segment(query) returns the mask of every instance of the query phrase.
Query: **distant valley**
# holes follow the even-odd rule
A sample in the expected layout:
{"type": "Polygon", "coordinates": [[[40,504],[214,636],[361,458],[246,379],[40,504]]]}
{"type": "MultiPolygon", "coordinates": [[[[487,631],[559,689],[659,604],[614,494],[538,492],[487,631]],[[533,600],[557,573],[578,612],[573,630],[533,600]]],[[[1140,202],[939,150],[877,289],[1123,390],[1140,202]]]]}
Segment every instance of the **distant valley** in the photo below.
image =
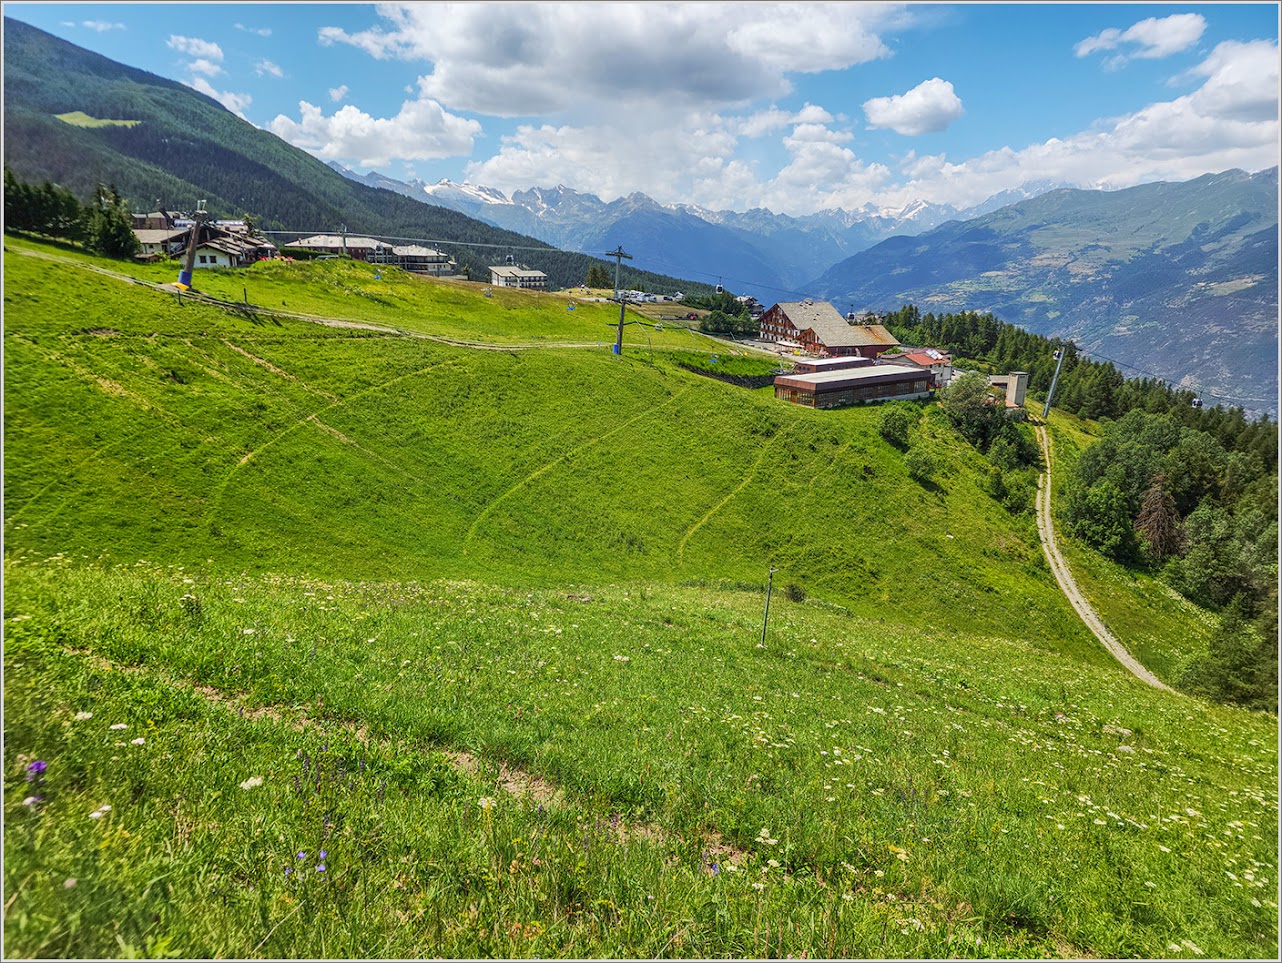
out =
{"type": "Polygon", "coordinates": [[[712,283],[723,282],[734,290],[768,303],[802,294],[807,283],[838,262],[894,236],[917,235],[948,222],[972,218],[1063,185],[1044,182],[1016,192],[1005,192],[967,210],[917,200],[899,210],[882,209],[870,204],[856,211],[828,210],[798,218],[757,208],[742,213],[680,204],[665,205],[640,192],[610,201],[562,185],[515,191],[510,197],[498,189],[443,180],[434,184],[419,180],[400,181],[375,171],[362,175],[331,162],[328,166],[353,181],[444,207],[502,228],[535,237],[564,250],[597,254],[621,244],[644,268],[712,283]]]}
{"type": "Polygon", "coordinates": [[[800,218],[756,210],[740,213],[661,204],[639,192],[611,202],[562,186],[513,192],[452,182],[400,182],[376,173],[362,176],[332,164],[345,177],[444,207],[570,250],[601,253],[620,243],[644,266],[679,276],[714,279],[767,304],[804,295],[827,299],[843,313],[891,310],[912,302],[924,311],[989,313],[1040,334],[1071,339],[1094,357],[1115,361],[1128,376],[1158,377],[1204,395],[1203,401],[1277,415],[1278,263],[1278,170],[1220,173],[1184,183],[1156,183],[1117,191],[1081,190],[1046,183],[997,196],[967,211],[922,202],[897,210],[826,211],[800,218]]]}
{"type": "Polygon", "coordinates": [[[836,264],[808,285],[815,295],[858,311],[912,304],[937,313],[966,310],[986,312],[1039,334],[1069,338],[1097,360],[1112,360],[1129,376],[1155,376],[1203,394],[1203,402],[1278,414],[1278,168],[1255,174],[1231,171],[1180,183],[1153,183],[1115,192],[1058,190],[968,221],[945,224],[917,238],[894,238],[836,264]]]}

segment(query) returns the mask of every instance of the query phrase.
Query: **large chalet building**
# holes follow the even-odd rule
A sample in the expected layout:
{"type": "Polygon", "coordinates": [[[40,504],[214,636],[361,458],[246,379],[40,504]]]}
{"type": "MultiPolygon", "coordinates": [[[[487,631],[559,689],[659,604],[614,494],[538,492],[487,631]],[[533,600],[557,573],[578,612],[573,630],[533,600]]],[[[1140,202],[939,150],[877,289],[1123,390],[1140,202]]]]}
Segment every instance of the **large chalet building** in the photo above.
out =
{"type": "Polygon", "coordinates": [[[899,342],[881,324],[859,325],[850,323],[829,303],[806,299],[799,302],[778,302],[760,316],[759,338],[791,350],[826,357],[856,356],[874,359],[885,352],[899,346],[899,342]]]}

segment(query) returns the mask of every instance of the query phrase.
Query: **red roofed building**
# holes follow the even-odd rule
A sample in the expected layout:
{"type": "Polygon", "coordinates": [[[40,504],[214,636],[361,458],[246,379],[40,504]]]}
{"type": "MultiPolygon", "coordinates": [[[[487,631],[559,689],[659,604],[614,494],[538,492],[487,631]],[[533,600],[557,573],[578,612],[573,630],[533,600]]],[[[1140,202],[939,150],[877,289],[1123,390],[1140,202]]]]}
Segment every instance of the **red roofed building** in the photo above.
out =
{"type": "Polygon", "coordinates": [[[943,387],[951,381],[953,371],[950,357],[947,353],[931,348],[919,348],[893,354],[887,353],[882,356],[883,361],[901,365],[910,364],[930,371],[932,388],[943,387]]]}

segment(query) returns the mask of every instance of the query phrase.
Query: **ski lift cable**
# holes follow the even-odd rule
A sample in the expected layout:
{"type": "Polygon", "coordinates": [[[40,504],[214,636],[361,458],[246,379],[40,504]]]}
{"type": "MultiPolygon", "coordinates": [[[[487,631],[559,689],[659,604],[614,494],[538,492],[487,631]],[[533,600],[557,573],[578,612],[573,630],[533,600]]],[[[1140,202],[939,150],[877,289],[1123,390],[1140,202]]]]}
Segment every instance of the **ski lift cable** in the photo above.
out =
{"type": "MultiPolygon", "coordinates": [[[[1182,388],[1176,385],[1171,385],[1173,391],[1188,391],[1195,394],[1206,394],[1218,400],[1235,401],[1245,401],[1257,403],[1268,403],[1271,399],[1223,394],[1212,388],[1182,388]]],[[[1090,357],[1095,360],[1105,361],[1120,367],[1125,367],[1144,375],[1155,378],[1166,383],[1171,384],[1164,376],[1128,363],[1118,361],[1096,352],[1078,348],[1078,353],[1090,357]]]]}
{"type": "MultiPolygon", "coordinates": [[[[453,240],[381,235],[380,240],[417,242],[423,244],[434,244],[481,248],[495,248],[507,250],[525,250],[560,253],[561,250],[549,245],[539,246],[526,246],[506,244],[498,244],[453,240]]],[[[321,234],[345,234],[350,237],[361,236],[348,232],[335,232],[331,230],[319,231],[280,230],[274,231],[265,230],[257,232],[266,235],[297,235],[303,237],[321,234]]]]}
{"type": "Polygon", "coordinates": [[[642,264],[674,271],[680,271],[684,276],[695,275],[711,278],[716,276],[719,282],[730,281],[734,284],[748,285],[757,289],[793,295],[799,298],[810,297],[805,292],[764,284],[754,281],[712,274],[708,272],[692,270],[659,258],[644,256],[634,256],[635,266],[642,264]]]}

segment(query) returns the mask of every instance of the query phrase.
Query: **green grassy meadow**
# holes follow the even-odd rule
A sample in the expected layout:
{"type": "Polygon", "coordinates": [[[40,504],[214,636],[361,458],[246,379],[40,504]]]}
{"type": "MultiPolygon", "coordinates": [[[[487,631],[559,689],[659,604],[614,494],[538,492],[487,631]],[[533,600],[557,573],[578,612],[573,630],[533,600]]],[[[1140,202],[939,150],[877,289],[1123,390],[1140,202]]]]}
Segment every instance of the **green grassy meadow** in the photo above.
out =
{"type": "MultiPolygon", "coordinates": [[[[1147,689],[1103,653],[1054,586],[1030,515],[1011,517],[983,488],[984,463],[931,404],[918,404],[913,444],[928,445],[939,465],[930,483],[915,482],[878,430],[878,408],[808,411],[683,369],[726,349],[686,329],[626,327],[623,356],[610,354],[617,307],[424,279],[337,260],[196,273],[200,291],[250,308],[204,304],[101,273],[161,284],[175,279],[169,265],[118,265],[6,237],[4,299],[5,954],[44,957],[1215,957],[1274,958],[1277,950],[1277,719],[1147,689]],[[766,572],[775,567],[768,633],[761,642],[766,572]]],[[[1137,653],[1163,675],[1206,639],[1203,613],[1073,553],[1074,570],[1111,625],[1144,627],[1137,653]]],[[[1058,455],[1069,458],[1090,429],[1054,419],[1058,455]]]]}

